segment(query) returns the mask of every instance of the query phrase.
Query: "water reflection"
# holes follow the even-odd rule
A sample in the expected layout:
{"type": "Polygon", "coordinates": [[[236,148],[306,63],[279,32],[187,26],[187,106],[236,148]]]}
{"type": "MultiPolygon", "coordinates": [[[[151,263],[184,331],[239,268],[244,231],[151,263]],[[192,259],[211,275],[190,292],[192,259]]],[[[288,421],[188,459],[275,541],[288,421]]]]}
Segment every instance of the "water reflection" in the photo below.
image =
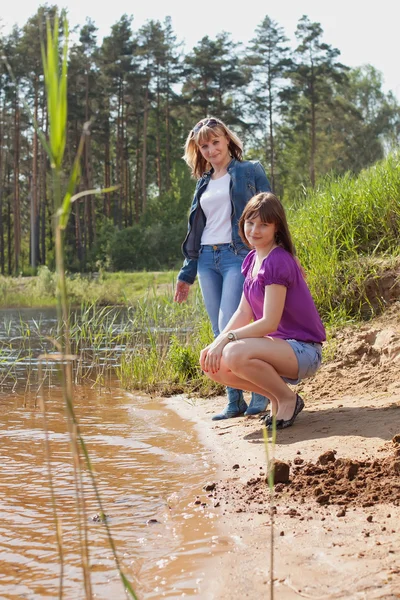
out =
{"type": "MultiPolygon", "coordinates": [[[[163,405],[161,400],[133,396],[114,388],[105,394],[80,385],[75,391],[77,413],[97,476],[97,481],[124,571],[142,598],[178,598],[183,595],[206,599],[204,575],[210,564],[210,556],[226,550],[226,545],[220,541],[211,501],[201,489],[205,480],[213,477],[215,466],[210,464],[207,452],[200,446],[192,426],[163,405]],[[193,504],[196,494],[209,505],[205,507],[193,504]]],[[[0,559],[2,570],[0,581],[0,597],[9,600],[16,598],[56,598],[59,566],[45,460],[42,416],[33,397],[3,397],[0,402],[0,441],[2,460],[0,484],[0,559]]],[[[65,597],[71,600],[83,598],[72,467],[61,396],[57,390],[47,390],[48,423],[52,457],[52,467],[58,507],[62,523],[65,557],[65,597]]],[[[90,552],[92,576],[96,598],[104,599],[125,597],[106,538],[105,528],[96,516],[99,510],[87,477],[87,507],[90,536],[90,552]]]]}

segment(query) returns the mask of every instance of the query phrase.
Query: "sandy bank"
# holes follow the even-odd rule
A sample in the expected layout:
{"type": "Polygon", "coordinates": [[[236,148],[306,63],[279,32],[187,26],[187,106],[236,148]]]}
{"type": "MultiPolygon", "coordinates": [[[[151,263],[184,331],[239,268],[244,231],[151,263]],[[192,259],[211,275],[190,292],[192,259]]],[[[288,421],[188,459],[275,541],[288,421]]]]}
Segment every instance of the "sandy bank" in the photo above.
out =
{"type": "MultiPolygon", "coordinates": [[[[290,482],[279,488],[276,498],[274,557],[275,599],[286,600],[297,598],[367,600],[400,598],[400,444],[392,441],[400,431],[400,313],[398,305],[387,318],[355,332],[350,330],[341,335],[335,357],[324,366],[317,378],[300,389],[307,405],[293,427],[278,433],[275,455],[290,464],[290,482]],[[322,468],[318,457],[334,449],[333,462],[322,468]],[[325,493],[325,501],[318,501],[325,493]]],[[[232,551],[215,558],[217,575],[204,591],[203,599],[228,600],[234,595],[254,599],[269,597],[270,516],[265,478],[266,464],[261,425],[257,417],[211,422],[211,416],[225,405],[225,398],[189,400],[176,396],[165,401],[184,417],[195,421],[201,439],[220,466],[220,472],[203,483],[215,483],[215,489],[203,493],[219,512],[222,530],[235,542],[232,551]]]]}

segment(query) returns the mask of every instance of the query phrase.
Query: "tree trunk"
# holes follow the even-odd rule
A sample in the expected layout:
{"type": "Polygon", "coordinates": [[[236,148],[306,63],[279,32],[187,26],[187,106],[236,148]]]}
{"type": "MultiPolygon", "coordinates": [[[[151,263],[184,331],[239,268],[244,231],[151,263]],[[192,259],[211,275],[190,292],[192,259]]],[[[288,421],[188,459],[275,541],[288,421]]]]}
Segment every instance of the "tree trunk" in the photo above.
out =
{"type": "MultiPolygon", "coordinates": [[[[5,275],[5,262],[4,249],[5,251],[4,244],[4,237],[3,214],[3,193],[2,180],[0,183],[0,269],[1,275],[5,275]]],[[[1,169],[0,172],[1,175],[1,169]]]]}
{"type": "MultiPolygon", "coordinates": [[[[272,77],[268,76],[268,96],[269,130],[270,156],[270,169],[271,187],[274,192],[275,186],[275,157],[274,140],[273,117],[273,112],[272,89],[272,83],[271,78],[272,77]]],[[[270,71],[270,64],[269,69],[270,71]]]]}
{"type": "Polygon", "coordinates": [[[129,165],[128,164],[127,133],[127,117],[128,111],[126,106],[123,102],[121,113],[121,166],[122,170],[121,175],[122,179],[121,184],[121,189],[124,211],[124,227],[127,228],[129,221],[129,210],[128,187],[128,177],[127,179],[129,165]]]}
{"type": "MultiPolygon", "coordinates": [[[[90,248],[93,244],[95,233],[94,214],[95,216],[93,203],[95,198],[91,195],[84,198],[85,209],[88,231],[88,244],[90,248]]],[[[85,175],[85,186],[86,190],[92,189],[93,185],[92,184],[91,168],[90,159],[90,138],[88,135],[85,140],[84,153],[85,175]]]]}
{"type": "Polygon", "coordinates": [[[316,143],[316,105],[315,92],[314,83],[315,85],[314,76],[314,70],[312,64],[311,81],[310,85],[311,89],[311,138],[310,161],[310,180],[312,187],[315,187],[315,165],[316,143]]]}
{"type": "Polygon", "coordinates": [[[165,117],[166,139],[165,151],[166,171],[166,179],[165,177],[167,191],[170,189],[171,181],[171,176],[170,178],[171,170],[171,146],[170,123],[170,119],[169,96],[169,79],[167,75],[167,84],[165,112],[165,117]]]}
{"type": "MultiPolygon", "coordinates": [[[[46,264],[46,214],[48,209],[47,192],[47,155],[44,149],[40,146],[40,153],[39,186],[38,185],[39,193],[39,210],[41,226],[40,229],[41,264],[46,264]]],[[[44,100],[43,97],[42,110],[42,130],[47,132],[47,118],[44,100]]]]}
{"type": "MultiPolygon", "coordinates": [[[[104,184],[105,188],[109,188],[111,185],[111,171],[110,142],[110,131],[109,116],[107,113],[106,128],[106,136],[104,152],[104,160],[105,164],[104,171],[104,184]]],[[[104,195],[104,212],[109,219],[111,215],[111,198],[112,194],[109,193],[104,195]]]]}
{"type": "MultiPolygon", "coordinates": [[[[31,265],[32,269],[36,269],[37,265],[37,261],[39,254],[39,235],[40,237],[39,224],[38,197],[38,137],[36,129],[34,129],[33,136],[33,143],[32,174],[31,197],[31,265]]],[[[38,80],[36,75],[35,77],[34,90],[34,117],[36,124],[38,121],[38,80]]]]}
{"type": "Polygon", "coordinates": [[[136,163],[135,186],[135,222],[139,222],[140,217],[141,213],[140,192],[140,131],[140,121],[138,115],[136,122],[136,138],[137,142],[136,149],[136,163]]]}
{"type": "Polygon", "coordinates": [[[81,237],[80,214],[80,202],[78,199],[75,203],[75,238],[76,248],[78,259],[80,265],[80,269],[84,268],[83,267],[83,263],[82,242],[81,237]]]}
{"type": "Polygon", "coordinates": [[[160,110],[161,112],[160,104],[160,100],[159,77],[157,80],[157,98],[156,121],[156,159],[157,179],[157,183],[160,197],[162,190],[161,164],[161,152],[160,129],[161,129],[160,122],[160,110]]]}
{"type": "Polygon", "coordinates": [[[88,238],[88,205],[85,197],[83,200],[83,224],[82,247],[82,263],[86,269],[87,260],[88,238]]]}
{"type": "Polygon", "coordinates": [[[141,189],[142,203],[142,212],[146,211],[147,201],[147,138],[148,116],[149,110],[148,105],[149,91],[149,87],[147,84],[144,102],[143,129],[142,163],[141,189]]]}
{"type": "Polygon", "coordinates": [[[128,163],[127,174],[127,184],[129,192],[129,226],[133,226],[133,208],[132,187],[132,183],[131,170],[129,165],[128,163]]]}
{"type": "Polygon", "coordinates": [[[4,237],[3,210],[3,194],[5,186],[5,177],[3,178],[3,169],[5,174],[5,167],[3,158],[5,155],[3,152],[3,125],[4,111],[2,105],[0,115],[0,271],[3,276],[5,273],[4,237]]]}
{"type": "Polygon", "coordinates": [[[21,238],[20,206],[19,170],[20,166],[19,162],[20,148],[20,111],[17,98],[15,98],[14,119],[14,197],[14,273],[18,275],[20,264],[21,238]]]}
{"type": "MultiPolygon", "coordinates": [[[[91,136],[87,134],[85,141],[84,149],[85,171],[86,189],[89,190],[93,188],[93,186],[91,156],[91,136]]],[[[89,246],[92,246],[96,236],[95,215],[95,199],[93,195],[85,197],[85,200],[87,205],[89,234],[89,246]]],[[[86,69],[85,74],[85,122],[88,122],[90,118],[89,93],[89,76],[88,69],[86,69]]]]}
{"type": "Polygon", "coordinates": [[[8,165],[8,170],[7,179],[8,183],[7,188],[8,192],[7,197],[7,238],[8,260],[8,274],[11,275],[12,273],[12,254],[11,223],[11,169],[8,165]]]}
{"type": "Polygon", "coordinates": [[[127,152],[127,148],[125,148],[124,171],[124,184],[125,206],[125,227],[128,227],[131,223],[132,219],[130,197],[129,174],[129,164],[127,152]]]}
{"type": "Polygon", "coordinates": [[[117,183],[119,186],[116,196],[117,200],[115,208],[116,212],[114,219],[114,222],[120,230],[122,227],[122,215],[123,177],[122,173],[123,165],[123,159],[122,152],[123,148],[121,131],[122,109],[122,81],[120,84],[118,96],[117,121],[117,132],[116,155],[116,175],[117,183]]]}

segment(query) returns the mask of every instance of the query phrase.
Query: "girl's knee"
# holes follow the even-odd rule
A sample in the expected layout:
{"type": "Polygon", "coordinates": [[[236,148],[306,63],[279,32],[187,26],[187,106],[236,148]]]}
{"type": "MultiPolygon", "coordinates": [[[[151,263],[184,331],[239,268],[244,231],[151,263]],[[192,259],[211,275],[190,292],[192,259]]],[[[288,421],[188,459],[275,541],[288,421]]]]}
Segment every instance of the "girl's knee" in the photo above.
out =
{"type": "Polygon", "coordinates": [[[218,383],[222,384],[227,385],[227,380],[229,377],[230,372],[227,368],[225,363],[223,361],[218,371],[214,373],[208,372],[210,373],[205,373],[207,377],[218,383]]]}
{"type": "Polygon", "coordinates": [[[226,365],[229,370],[236,372],[242,366],[245,359],[243,349],[239,343],[231,343],[224,348],[223,358],[226,365]]]}
{"type": "Polygon", "coordinates": [[[221,371],[220,369],[219,371],[215,373],[209,372],[205,372],[203,373],[207,376],[206,377],[218,383],[224,383],[223,378],[221,371]]]}

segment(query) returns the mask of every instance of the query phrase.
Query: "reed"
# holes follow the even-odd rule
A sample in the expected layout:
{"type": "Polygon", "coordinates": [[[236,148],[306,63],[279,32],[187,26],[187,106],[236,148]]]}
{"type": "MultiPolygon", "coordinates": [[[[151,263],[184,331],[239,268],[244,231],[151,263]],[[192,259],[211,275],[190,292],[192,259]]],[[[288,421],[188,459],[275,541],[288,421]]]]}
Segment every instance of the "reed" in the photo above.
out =
{"type": "Polygon", "coordinates": [[[214,395],[223,391],[222,387],[204,376],[200,368],[199,361],[200,350],[212,340],[212,333],[199,290],[194,291],[189,302],[181,305],[174,303],[171,297],[158,298],[156,302],[139,302],[132,313],[132,324],[137,338],[132,337],[121,357],[121,362],[116,371],[123,388],[144,390],[148,392],[157,392],[164,395],[185,392],[205,396],[214,395]]]}
{"type": "MultiPolygon", "coordinates": [[[[212,338],[211,328],[198,290],[194,289],[188,304],[180,305],[173,302],[172,291],[160,296],[157,289],[149,290],[145,299],[137,302],[129,308],[121,307],[106,307],[86,303],[68,313],[68,335],[70,351],[76,358],[71,365],[73,382],[79,383],[83,381],[100,386],[110,385],[118,376],[126,388],[139,389],[166,394],[187,391],[207,396],[222,390],[219,386],[203,376],[198,363],[199,352],[212,338]]],[[[39,320],[29,322],[13,317],[0,323],[0,358],[8,367],[7,376],[0,377],[0,386],[8,386],[19,378],[39,387],[45,385],[41,378],[37,379],[37,353],[44,355],[52,351],[55,343],[61,343],[60,326],[45,329],[45,324],[39,320]],[[21,374],[21,364],[25,362],[25,372],[21,374]]],[[[50,377],[54,369],[48,361],[42,375],[50,377]]]]}
{"type": "MultiPolygon", "coordinates": [[[[64,234],[74,201],[85,195],[108,192],[112,190],[90,190],[73,195],[79,179],[80,173],[80,162],[84,146],[85,138],[89,133],[89,123],[85,124],[76,155],[68,178],[63,171],[63,163],[67,131],[67,78],[68,24],[66,18],[63,19],[63,39],[61,61],[59,54],[59,19],[56,13],[53,26],[47,20],[46,33],[46,44],[42,43],[42,58],[44,73],[49,131],[48,141],[35,123],[40,139],[49,157],[52,175],[55,216],[54,230],[55,236],[56,278],[56,289],[58,320],[58,340],[55,342],[60,353],[42,356],[42,361],[58,362],[71,449],[75,489],[77,521],[81,552],[81,559],[85,597],[90,600],[93,598],[89,553],[89,545],[82,466],[82,456],[90,476],[101,514],[104,513],[93,470],[87,449],[81,434],[74,408],[73,395],[72,363],[75,358],[71,353],[69,314],[67,287],[64,264],[64,234]],[[64,181],[68,182],[63,192],[64,181]]],[[[52,483],[50,477],[58,548],[61,566],[59,590],[59,598],[63,598],[63,558],[60,519],[58,518],[52,483]]],[[[110,545],[120,577],[126,591],[132,598],[136,598],[135,592],[121,569],[108,524],[104,521],[110,545]]],[[[46,430],[46,411],[44,399],[42,404],[45,432],[46,430]]],[[[51,459],[49,454],[49,470],[51,459]]]]}
{"type": "Polygon", "coordinates": [[[267,482],[269,490],[269,501],[270,523],[270,540],[269,575],[269,596],[270,600],[274,600],[274,522],[275,514],[274,491],[274,482],[275,484],[274,469],[276,438],[277,431],[276,426],[276,418],[274,414],[272,417],[272,432],[271,439],[269,439],[268,432],[265,424],[262,429],[263,433],[264,446],[266,455],[267,475],[267,482]]]}

